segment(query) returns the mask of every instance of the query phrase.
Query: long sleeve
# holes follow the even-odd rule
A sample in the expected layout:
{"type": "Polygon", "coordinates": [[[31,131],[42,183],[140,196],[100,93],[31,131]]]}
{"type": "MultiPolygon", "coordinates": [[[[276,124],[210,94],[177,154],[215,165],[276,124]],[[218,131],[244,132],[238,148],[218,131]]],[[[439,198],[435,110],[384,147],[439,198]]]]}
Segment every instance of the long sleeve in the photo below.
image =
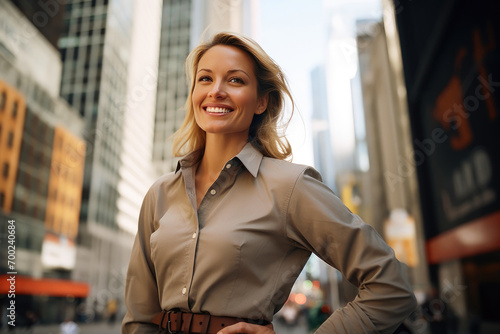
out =
{"type": "Polygon", "coordinates": [[[122,327],[122,333],[132,334],[133,333],[157,333],[158,327],[150,322],[161,310],[158,295],[158,289],[156,279],[155,270],[151,258],[150,237],[154,230],[156,194],[154,190],[150,190],[143,201],[139,217],[138,226],[138,230],[132,250],[127,275],[125,294],[125,300],[127,308],[127,312],[123,320],[122,327]]]}
{"type": "Polygon", "coordinates": [[[348,210],[333,192],[321,182],[319,174],[313,169],[307,169],[298,179],[291,196],[287,216],[287,236],[302,247],[313,252],[330,265],[338,269],[348,280],[359,288],[359,292],[354,300],[332,314],[317,331],[318,334],[345,333],[390,333],[416,308],[416,301],[409,284],[402,274],[401,266],[391,249],[377,233],[374,229],[348,210]]]}

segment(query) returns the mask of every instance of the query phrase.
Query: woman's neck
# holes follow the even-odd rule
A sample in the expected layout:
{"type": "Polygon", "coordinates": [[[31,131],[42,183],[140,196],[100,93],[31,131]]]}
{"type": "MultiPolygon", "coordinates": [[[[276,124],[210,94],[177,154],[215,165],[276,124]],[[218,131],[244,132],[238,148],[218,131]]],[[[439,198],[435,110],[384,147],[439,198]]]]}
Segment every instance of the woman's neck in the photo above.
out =
{"type": "Polygon", "coordinates": [[[204,153],[197,170],[197,173],[214,180],[217,178],[225,163],[240,152],[247,142],[246,140],[232,140],[224,136],[207,134],[206,143],[204,153]]]}
{"type": "Polygon", "coordinates": [[[239,153],[246,143],[246,140],[234,140],[221,135],[219,136],[213,136],[207,135],[207,138],[204,153],[196,171],[195,181],[197,208],[200,206],[201,202],[209,188],[218,177],[226,162],[239,153]]]}

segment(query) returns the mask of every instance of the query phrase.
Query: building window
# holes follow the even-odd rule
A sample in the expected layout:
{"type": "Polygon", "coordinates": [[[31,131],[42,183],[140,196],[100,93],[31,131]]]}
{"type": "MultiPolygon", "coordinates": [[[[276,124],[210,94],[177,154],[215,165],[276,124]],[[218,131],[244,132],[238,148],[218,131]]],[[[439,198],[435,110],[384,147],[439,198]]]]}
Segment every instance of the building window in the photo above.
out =
{"type": "Polygon", "coordinates": [[[62,48],[61,50],[60,48],[61,60],[64,62],[66,59],[67,48],[62,48]]]}
{"type": "Polygon", "coordinates": [[[6,102],[6,93],[3,91],[0,95],[0,112],[3,111],[4,111],[6,102]]]}
{"type": "Polygon", "coordinates": [[[11,147],[12,149],[14,136],[13,132],[10,131],[8,135],[7,144],[7,145],[10,149],[11,147]]]}
{"type": "Polygon", "coordinates": [[[12,117],[15,119],[17,117],[18,111],[18,101],[15,101],[13,105],[12,113],[12,117]]]}
{"type": "Polygon", "coordinates": [[[83,111],[86,101],[86,94],[85,92],[81,94],[80,99],[80,106],[83,111]]]}
{"type": "Polygon", "coordinates": [[[8,177],[9,173],[9,165],[8,163],[4,163],[3,168],[2,174],[5,179],[8,177]]]}
{"type": "Polygon", "coordinates": [[[28,149],[28,163],[30,164],[34,164],[34,150],[33,146],[30,145],[28,149]]]}
{"type": "Polygon", "coordinates": [[[68,3],[66,4],[65,5],[65,9],[66,13],[71,13],[73,5],[72,3],[68,3]]]}
{"type": "Polygon", "coordinates": [[[25,176],[25,179],[24,184],[26,189],[30,189],[31,185],[31,175],[29,173],[21,172],[22,173],[20,174],[25,176]]]}

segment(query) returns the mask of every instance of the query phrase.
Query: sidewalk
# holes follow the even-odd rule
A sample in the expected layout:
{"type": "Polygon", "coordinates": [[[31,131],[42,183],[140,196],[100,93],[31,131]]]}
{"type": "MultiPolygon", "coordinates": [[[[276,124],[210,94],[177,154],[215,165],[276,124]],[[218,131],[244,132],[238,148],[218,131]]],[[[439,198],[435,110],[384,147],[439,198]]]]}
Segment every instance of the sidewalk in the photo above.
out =
{"type": "MultiPolygon", "coordinates": [[[[121,334],[121,325],[118,321],[113,325],[111,325],[106,322],[99,322],[101,323],[79,324],[79,334],[121,334]]],[[[13,334],[11,333],[22,334],[60,334],[60,326],[56,324],[51,325],[35,325],[30,332],[23,328],[18,328],[10,331],[5,327],[0,330],[0,333],[13,334]]]]}

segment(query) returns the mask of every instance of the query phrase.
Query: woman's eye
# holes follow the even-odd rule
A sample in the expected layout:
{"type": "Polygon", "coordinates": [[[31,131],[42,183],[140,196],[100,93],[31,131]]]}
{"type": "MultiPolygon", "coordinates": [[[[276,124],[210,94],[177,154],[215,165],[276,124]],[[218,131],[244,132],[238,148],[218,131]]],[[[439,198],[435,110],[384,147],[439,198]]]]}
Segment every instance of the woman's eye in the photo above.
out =
{"type": "Polygon", "coordinates": [[[229,80],[230,82],[235,83],[244,84],[244,82],[241,78],[235,77],[233,78],[232,78],[229,80]]]}
{"type": "Polygon", "coordinates": [[[207,76],[203,76],[199,78],[198,81],[201,82],[206,82],[211,80],[211,78],[207,76]]]}

